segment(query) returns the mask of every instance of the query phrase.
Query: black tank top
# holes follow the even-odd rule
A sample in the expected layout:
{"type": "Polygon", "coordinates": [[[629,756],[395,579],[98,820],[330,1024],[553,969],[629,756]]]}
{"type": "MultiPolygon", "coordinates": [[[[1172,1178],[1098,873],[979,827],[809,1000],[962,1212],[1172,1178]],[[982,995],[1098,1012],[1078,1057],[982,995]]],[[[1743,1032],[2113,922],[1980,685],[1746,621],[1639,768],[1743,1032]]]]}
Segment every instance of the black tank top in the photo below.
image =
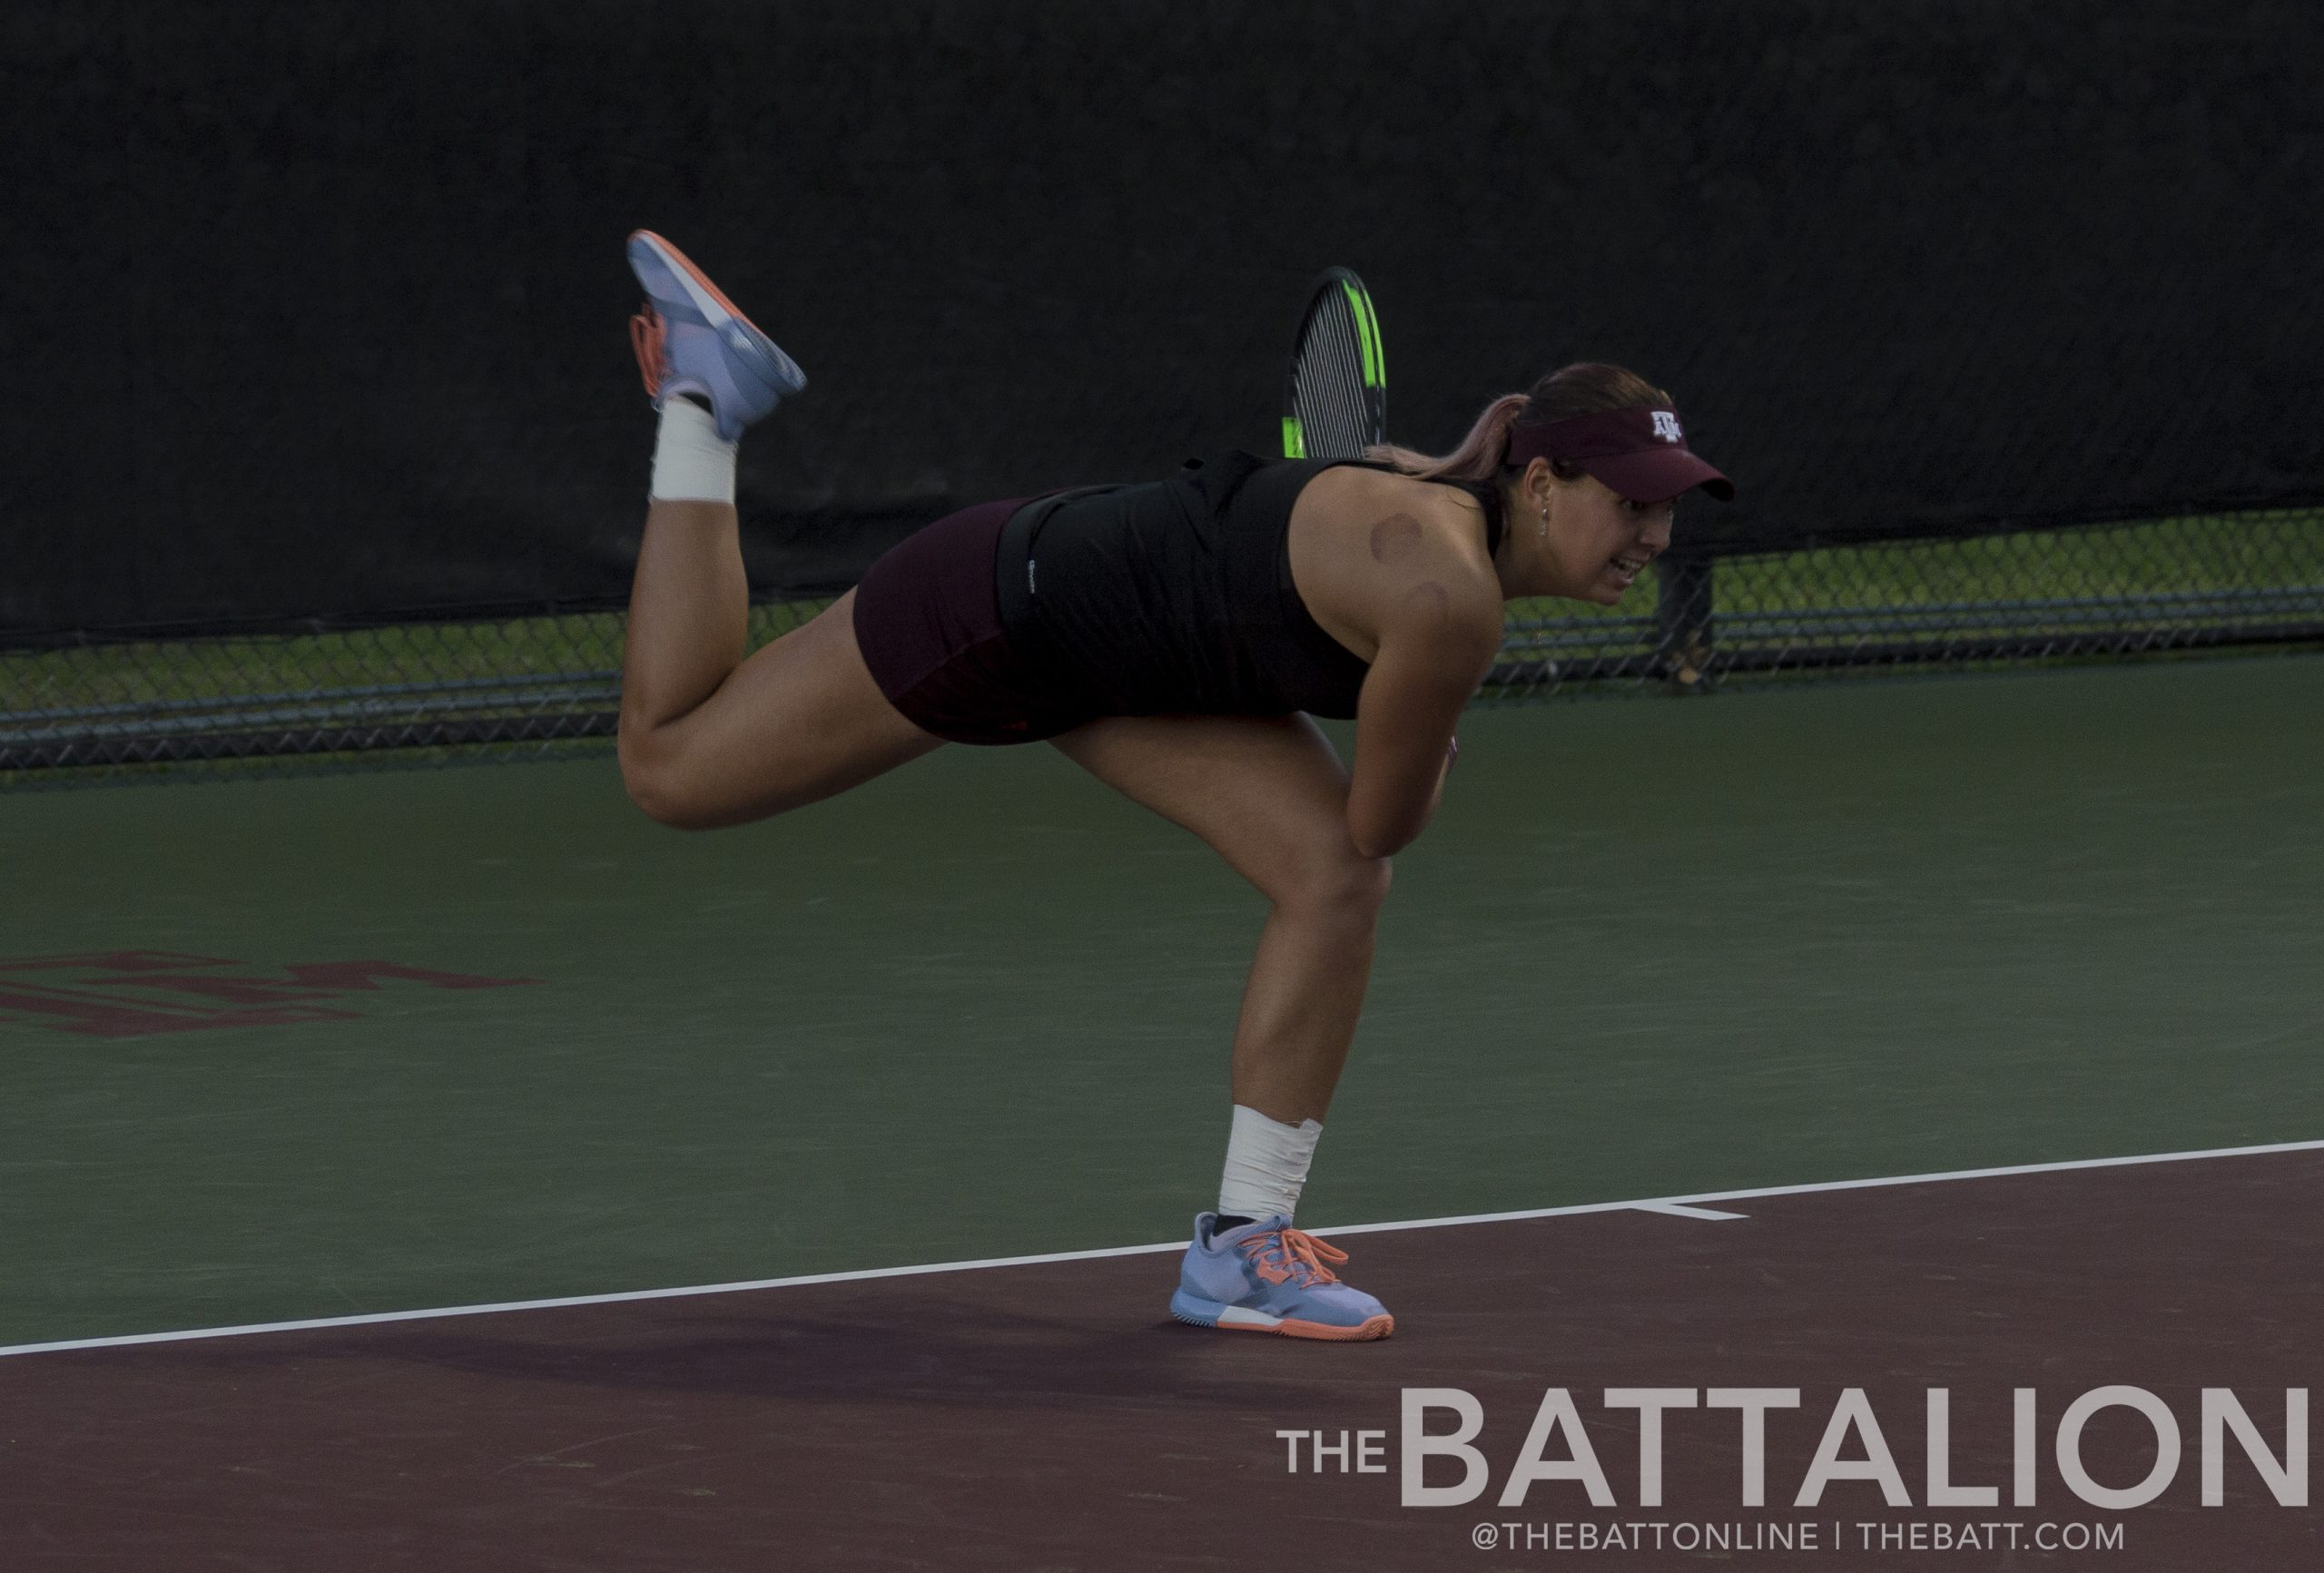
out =
{"type": "MultiPolygon", "coordinates": [[[[1001,536],[995,574],[1003,624],[1009,637],[1103,714],[1307,713],[1351,719],[1369,665],[1318,625],[1294,585],[1287,536],[1293,504],[1309,479],[1339,463],[1390,469],[1364,460],[1266,460],[1236,451],[1192,461],[1167,481],[1059,493],[1019,510],[1001,536]]],[[[1486,509],[1489,552],[1498,551],[1501,499],[1491,487],[1464,487],[1486,509]]]]}

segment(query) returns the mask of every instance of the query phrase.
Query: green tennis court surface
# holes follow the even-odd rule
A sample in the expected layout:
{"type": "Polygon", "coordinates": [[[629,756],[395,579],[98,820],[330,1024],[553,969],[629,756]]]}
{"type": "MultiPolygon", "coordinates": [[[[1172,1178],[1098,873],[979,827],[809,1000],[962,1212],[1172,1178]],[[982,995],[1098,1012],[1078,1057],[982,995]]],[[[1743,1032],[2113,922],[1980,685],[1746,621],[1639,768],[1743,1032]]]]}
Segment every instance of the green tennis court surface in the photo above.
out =
{"type": "MultiPolygon", "coordinates": [[[[1048,749],[945,752],[837,801],[753,828],[691,837],[652,825],[623,798],[611,762],[16,797],[0,813],[0,1344],[694,1283],[1177,1239],[1214,1191],[1225,1128],[1224,1051],[1262,905],[1192,839],[1110,795],[1048,749]]],[[[1399,860],[1365,1021],[1301,1213],[1310,1226],[2315,1137],[2323,1132],[2324,660],[2280,659],[1813,689],[1694,702],[1478,711],[1438,824],[1399,860]]]]}

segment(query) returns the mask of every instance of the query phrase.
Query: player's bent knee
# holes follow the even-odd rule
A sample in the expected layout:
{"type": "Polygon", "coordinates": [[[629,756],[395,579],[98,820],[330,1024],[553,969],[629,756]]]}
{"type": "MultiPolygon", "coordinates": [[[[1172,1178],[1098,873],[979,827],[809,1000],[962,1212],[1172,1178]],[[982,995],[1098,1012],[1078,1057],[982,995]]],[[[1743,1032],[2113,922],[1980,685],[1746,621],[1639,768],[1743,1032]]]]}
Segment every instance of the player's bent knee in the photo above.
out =
{"type": "Polygon", "coordinates": [[[617,753],[624,787],[633,802],[651,819],[675,829],[704,829],[712,827],[691,795],[684,791],[679,774],[665,751],[625,732],[618,740],[617,753]]]}
{"type": "Polygon", "coordinates": [[[1391,860],[1364,858],[1351,849],[1342,854],[1318,858],[1300,867],[1279,889],[1267,892],[1276,903],[1329,918],[1366,922],[1376,917],[1385,901],[1392,878],[1391,860]]]}
{"type": "Polygon", "coordinates": [[[1360,859],[1351,869],[1346,878],[1348,889],[1346,898],[1349,904],[1374,916],[1384,906],[1393,881],[1393,864],[1388,857],[1360,859]]]}
{"type": "Polygon", "coordinates": [[[625,769],[623,775],[625,788],[632,801],[650,818],[663,824],[683,828],[684,811],[678,801],[665,791],[660,782],[649,775],[625,769]]]}

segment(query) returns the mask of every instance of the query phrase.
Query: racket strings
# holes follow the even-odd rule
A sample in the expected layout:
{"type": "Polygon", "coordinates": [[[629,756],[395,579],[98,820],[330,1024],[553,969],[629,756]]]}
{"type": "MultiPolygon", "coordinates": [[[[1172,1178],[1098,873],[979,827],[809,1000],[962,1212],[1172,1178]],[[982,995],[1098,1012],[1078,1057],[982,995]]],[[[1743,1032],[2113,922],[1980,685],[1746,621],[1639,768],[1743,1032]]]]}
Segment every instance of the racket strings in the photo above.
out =
{"type": "Polygon", "coordinates": [[[1330,334],[1335,373],[1329,386],[1330,400],[1343,444],[1336,451],[1346,456],[1360,452],[1365,432],[1361,397],[1362,357],[1358,325],[1343,300],[1334,301],[1334,309],[1327,312],[1325,326],[1330,334]]]}
{"type": "Polygon", "coordinates": [[[1320,457],[1358,457],[1374,437],[1363,386],[1360,329],[1342,293],[1335,291],[1318,301],[1303,339],[1302,352],[1295,371],[1295,399],[1309,456],[1320,457]]]}

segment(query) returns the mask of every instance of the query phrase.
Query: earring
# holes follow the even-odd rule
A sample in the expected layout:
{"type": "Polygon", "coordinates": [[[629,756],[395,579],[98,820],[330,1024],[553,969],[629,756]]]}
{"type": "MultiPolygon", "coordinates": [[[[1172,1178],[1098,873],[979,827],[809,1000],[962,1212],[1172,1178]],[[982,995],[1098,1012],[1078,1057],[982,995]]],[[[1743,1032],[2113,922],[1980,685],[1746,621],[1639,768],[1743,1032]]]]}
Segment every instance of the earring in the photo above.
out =
{"type": "Polygon", "coordinates": [[[1537,528],[1537,538],[1545,539],[1547,526],[1549,520],[1549,509],[1545,504],[1540,511],[1540,523],[1537,528]]]}

